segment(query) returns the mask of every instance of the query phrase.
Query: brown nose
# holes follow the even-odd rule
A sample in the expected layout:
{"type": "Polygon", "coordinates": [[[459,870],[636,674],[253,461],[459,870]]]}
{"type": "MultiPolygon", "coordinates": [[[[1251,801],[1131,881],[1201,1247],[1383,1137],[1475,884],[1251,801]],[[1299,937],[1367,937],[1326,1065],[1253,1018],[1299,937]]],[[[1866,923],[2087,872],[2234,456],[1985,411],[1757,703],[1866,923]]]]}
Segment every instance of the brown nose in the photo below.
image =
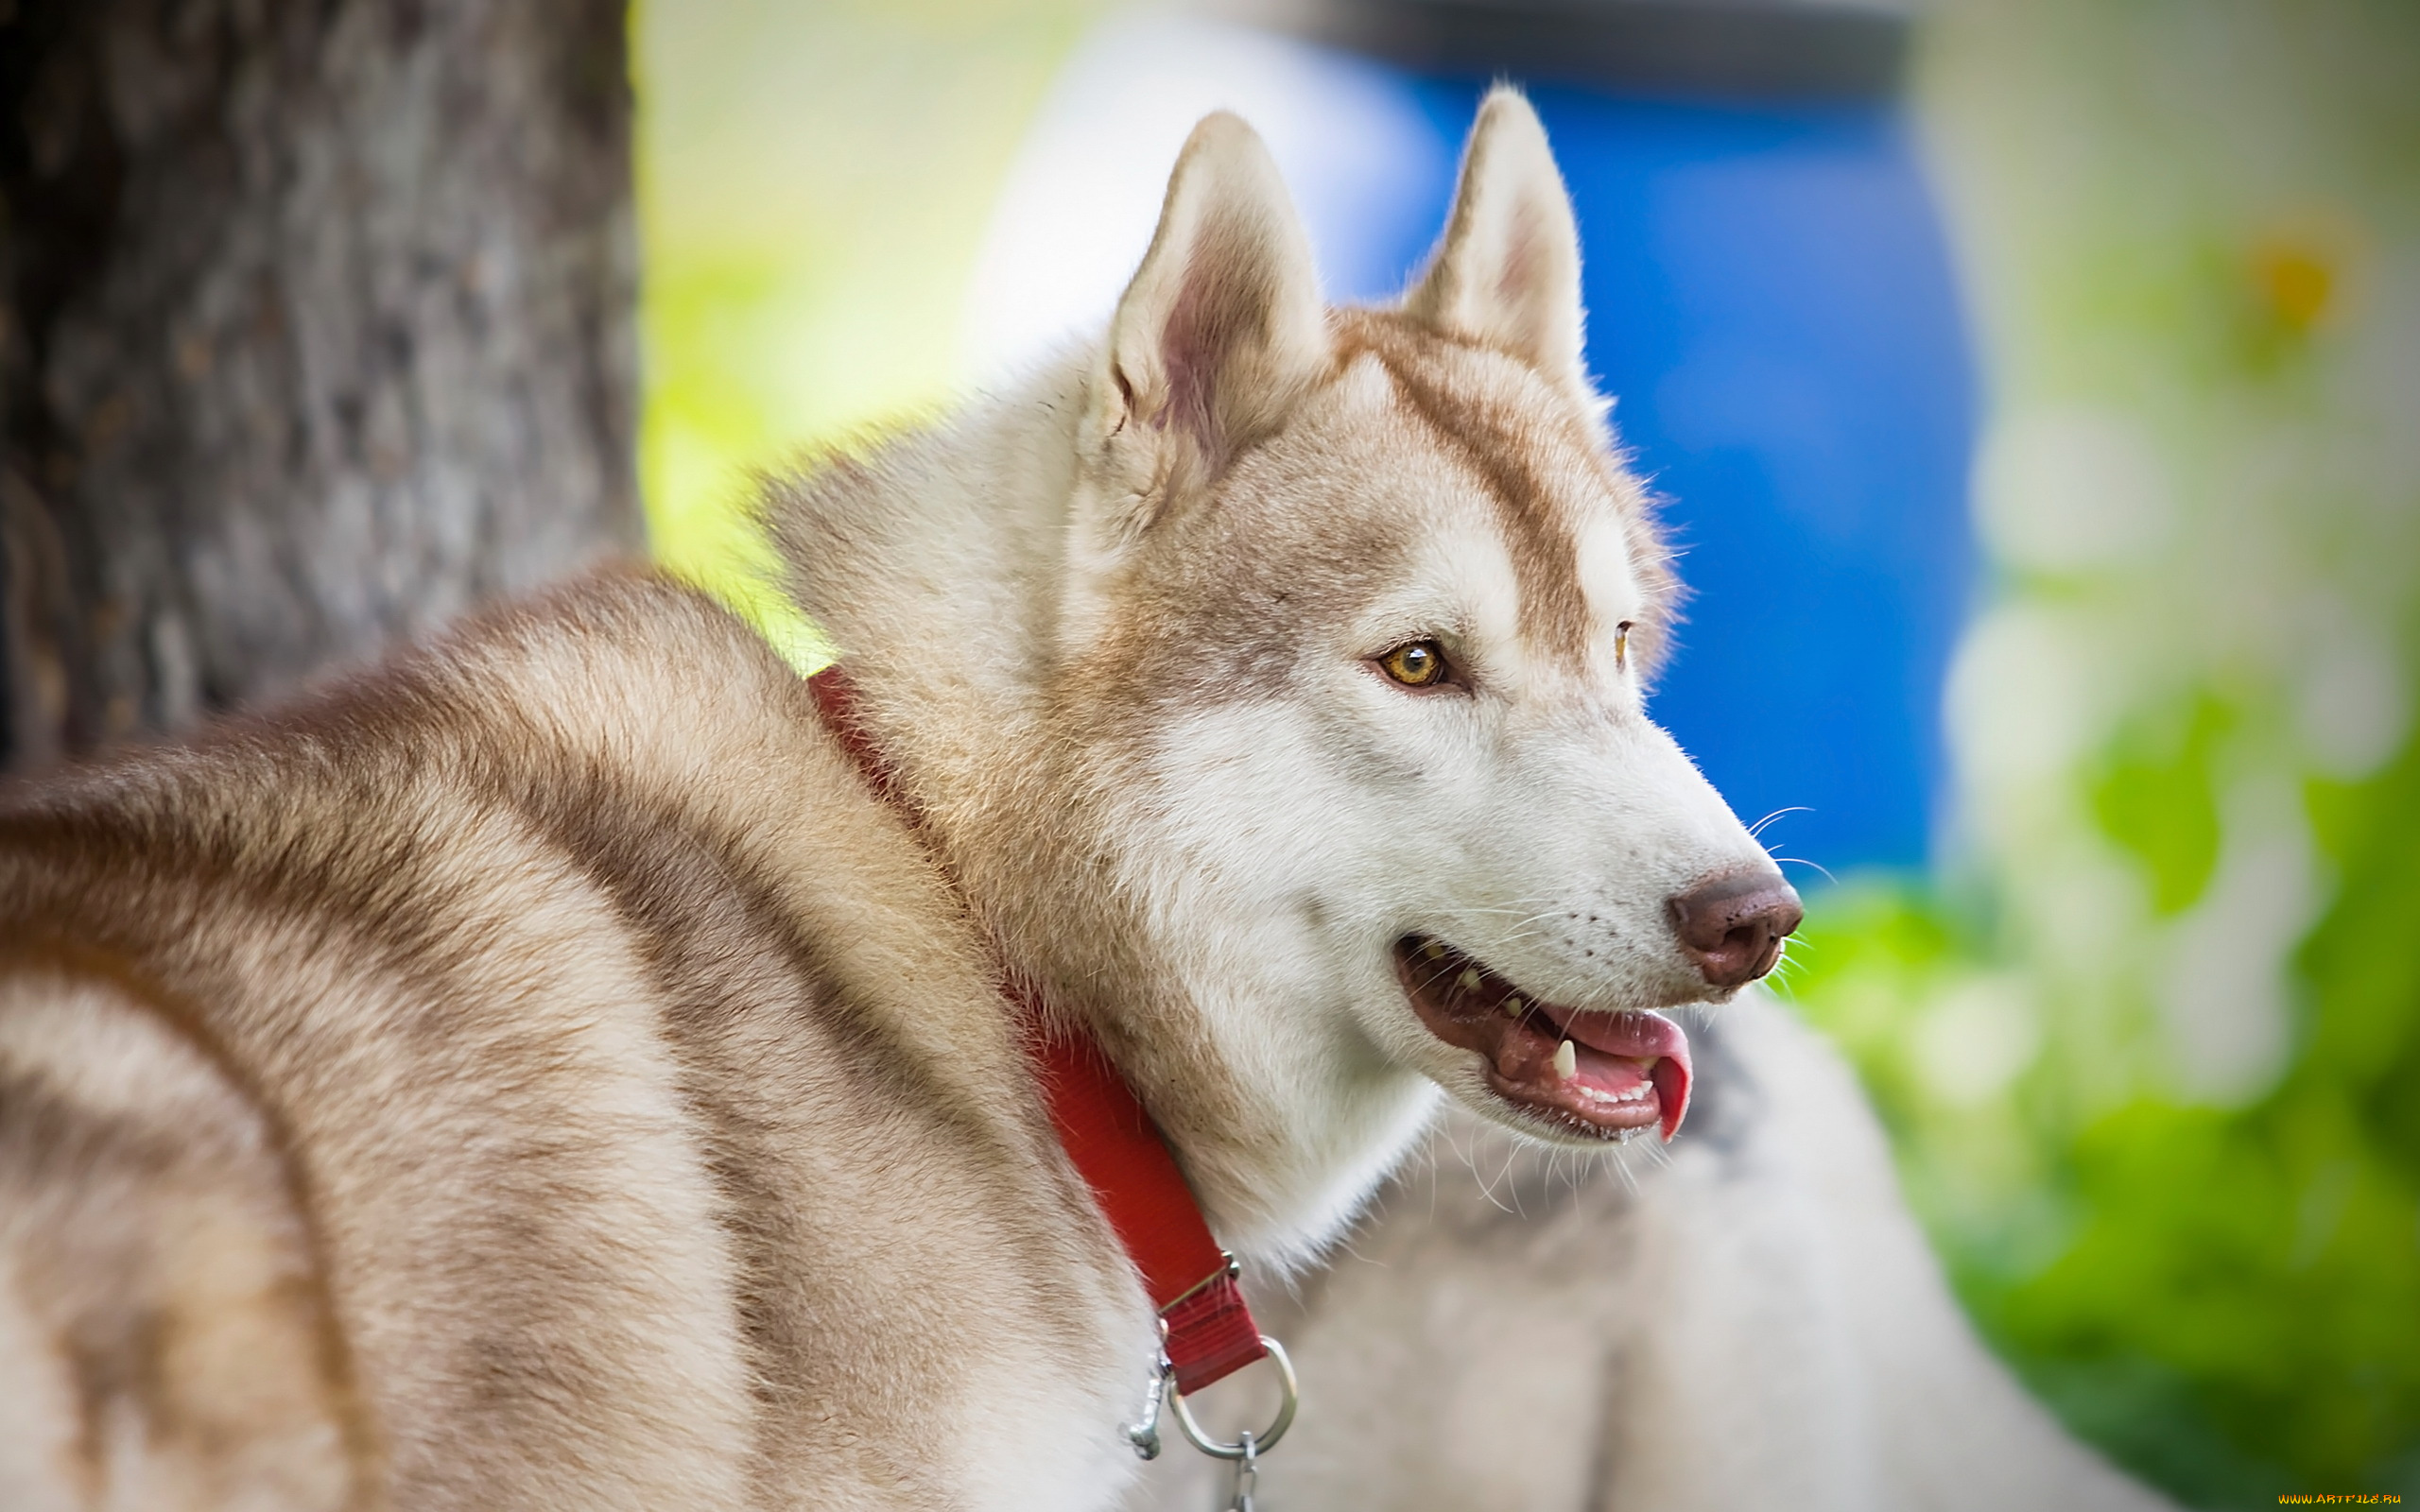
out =
{"type": "Polygon", "coordinates": [[[1777,961],[1782,940],[1797,927],[1804,914],[1796,892],[1776,875],[1755,872],[1718,877],[1672,898],[1667,907],[1683,952],[1698,966],[1705,980],[1714,987],[1732,989],[1767,974],[1777,961]]]}

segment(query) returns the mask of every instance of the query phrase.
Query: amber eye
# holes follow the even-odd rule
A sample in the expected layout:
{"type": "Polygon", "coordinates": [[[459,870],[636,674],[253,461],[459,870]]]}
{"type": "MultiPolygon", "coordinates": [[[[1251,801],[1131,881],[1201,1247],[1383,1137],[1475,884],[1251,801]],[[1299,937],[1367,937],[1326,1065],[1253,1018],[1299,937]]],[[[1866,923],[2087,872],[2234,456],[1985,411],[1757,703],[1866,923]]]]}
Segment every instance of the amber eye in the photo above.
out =
{"type": "Polygon", "coordinates": [[[1617,670],[1627,670],[1627,644],[1634,622],[1620,622],[1616,627],[1616,646],[1617,670]]]}
{"type": "Polygon", "coordinates": [[[1422,688],[1435,685],[1443,679],[1447,668],[1442,645],[1432,640],[1422,640],[1406,644],[1386,653],[1378,659],[1382,670],[1393,680],[1408,687],[1422,688]]]}

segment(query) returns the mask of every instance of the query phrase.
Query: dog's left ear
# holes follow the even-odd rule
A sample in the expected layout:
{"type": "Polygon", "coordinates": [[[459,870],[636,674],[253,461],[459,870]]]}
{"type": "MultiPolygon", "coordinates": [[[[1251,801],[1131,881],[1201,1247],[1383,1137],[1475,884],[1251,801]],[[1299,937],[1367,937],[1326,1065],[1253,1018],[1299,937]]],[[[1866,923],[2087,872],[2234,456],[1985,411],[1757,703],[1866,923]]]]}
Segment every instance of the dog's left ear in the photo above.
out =
{"type": "Polygon", "coordinates": [[[1404,301],[1405,312],[1441,333],[1467,339],[1516,356],[1588,402],[1593,398],[1582,362],[1583,325],[1577,229],[1568,196],[1534,108],[1516,91],[1499,85],[1483,100],[1468,142],[1447,229],[1428,269],[1404,301]]]}
{"type": "Polygon", "coordinates": [[[1236,454],[1272,432],[1329,367],[1332,350],[1310,246],[1274,163],[1258,135],[1237,116],[1222,112],[1204,118],[1193,131],[1175,165],[1153,242],[1116,311],[1092,393],[1087,439],[1099,474],[1096,545],[1105,547],[1137,535],[1178,489],[1217,479],[1236,454]]]}

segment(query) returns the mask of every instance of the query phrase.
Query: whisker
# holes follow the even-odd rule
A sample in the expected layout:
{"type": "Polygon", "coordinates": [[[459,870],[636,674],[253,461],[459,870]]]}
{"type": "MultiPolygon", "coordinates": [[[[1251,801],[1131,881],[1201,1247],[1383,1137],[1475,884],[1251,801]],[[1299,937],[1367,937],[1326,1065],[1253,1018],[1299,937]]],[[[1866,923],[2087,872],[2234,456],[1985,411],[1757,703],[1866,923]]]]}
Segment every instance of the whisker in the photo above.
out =
{"type": "Polygon", "coordinates": [[[1814,812],[1813,808],[1804,805],[1783,807],[1772,811],[1748,827],[1748,833],[1752,839],[1760,837],[1765,828],[1779,818],[1790,814],[1804,812],[1814,812]]]}
{"type": "Polygon", "coordinates": [[[1474,1143],[1469,1162],[1472,1173],[1478,1185],[1484,1198],[1501,1211],[1514,1215],[1519,1215],[1514,1208],[1507,1205],[1497,1194],[1496,1185],[1510,1171],[1509,1161],[1506,1168],[1495,1181],[1480,1174],[1477,1159],[1477,1147],[1474,1143]]]}

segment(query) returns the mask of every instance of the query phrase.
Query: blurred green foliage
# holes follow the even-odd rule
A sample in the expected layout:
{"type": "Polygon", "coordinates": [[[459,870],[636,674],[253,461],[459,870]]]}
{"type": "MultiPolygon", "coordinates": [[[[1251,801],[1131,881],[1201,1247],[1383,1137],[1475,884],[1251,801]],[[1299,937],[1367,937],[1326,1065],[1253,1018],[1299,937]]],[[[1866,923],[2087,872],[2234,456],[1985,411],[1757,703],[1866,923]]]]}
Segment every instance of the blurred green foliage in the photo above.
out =
{"type": "Polygon", "coordinates": [[[2420,1424],[2420,1122],[2407,1091],[2420,1073],[2420,961],[2409,947],[2420,889],[2407,854],[2420,828],[2420,744],[2378,778],[2328,789],[2321,801],[2341,839],[2338,899],[2295,958],[2309,1007],[2286,1078],[2250,1107],[2194,1106],[2147,1092],[2101,1111],[2083,1108],[2062,1089],[2062,1046],[2053,1045],[2002,1101],[1961,1107],[1924,1062],[1927,1026],[1994,978],[1990,942],[1923,889],[1858,885],[1822,898],[1789,991],[1857,1058],[1901,1151],[1909,1184],[1983,1330],[2072,1426],[2193,1504],[2248,1508],[2311,1486],[2410,1491],[2420,1424]]]}
{"type": "Polygon", "coordinates": [[[2133,854],[2149,877],[2154,912],[2171,916],[2200,899],[2217,868],[2223,820],[2219,809],[2211,760],[2229,721],[2226,707],[2205,694],[2174,707],[2131,719],[2092,772],[2093,811],[2106,834],[2133,854]]]}
{"type": "Polygon", "coordinates": [[[1923,111],[1958,228],[1997,392],[1977,494],[1996,576],[1952,682],[1949,727],[1964,785],[1961,828],[1938,879],[1869,879],[1820,897],[1788,990],[1856,1059],[1894,1137],[1908,1188],[1983,1332],[2073,1427],[2193,1505],[2256,1507],[2287,1491],[2420,1491],[2420,10],[2377,3],[1953,4],[1935,13],[1923,71],[1923,111]]]}
{"type": "MultiPolygon", "coordinates": [[[[1927,1031],[1979,991],[2024,981],[2025,968],[1976,923],[1989,909],[1958,910],[1927,889],[1867,883],[1822,896],[1788,987],[1802,1008],[1858,1060],[1902,1153],[1910,1194],[1932,1225],[1960,1289],[1987,1332],[2073,1426],[2196,1505],[2269,1505],[2281,1489],[2411,1489],[2420,1440],[2420,1110],[2408,1091],[2420,1078],[2420,954],[2411,950],[2420,889],[2410,850],[2420,831],[2420,744],[2408,744],[2393,765],[2363,782],[2312,784],[2309,804],[2336,873],[2335,900],[2294,955],[2303,1009],[2290,1062],[2272,1091],[2241,1108],[2194,1105],[2145,1090],[2099,1110],[2066,1094],[2063,1046],[2054,1041],[2001,1098],[1962,1104],[1926,1059],[1927,1031]]],[[[2165,801],[2187,812],[2178,828],[2207,824],[2207,797],[2182,783],[2135,793],[2124,822],[2165,801]]]]}

